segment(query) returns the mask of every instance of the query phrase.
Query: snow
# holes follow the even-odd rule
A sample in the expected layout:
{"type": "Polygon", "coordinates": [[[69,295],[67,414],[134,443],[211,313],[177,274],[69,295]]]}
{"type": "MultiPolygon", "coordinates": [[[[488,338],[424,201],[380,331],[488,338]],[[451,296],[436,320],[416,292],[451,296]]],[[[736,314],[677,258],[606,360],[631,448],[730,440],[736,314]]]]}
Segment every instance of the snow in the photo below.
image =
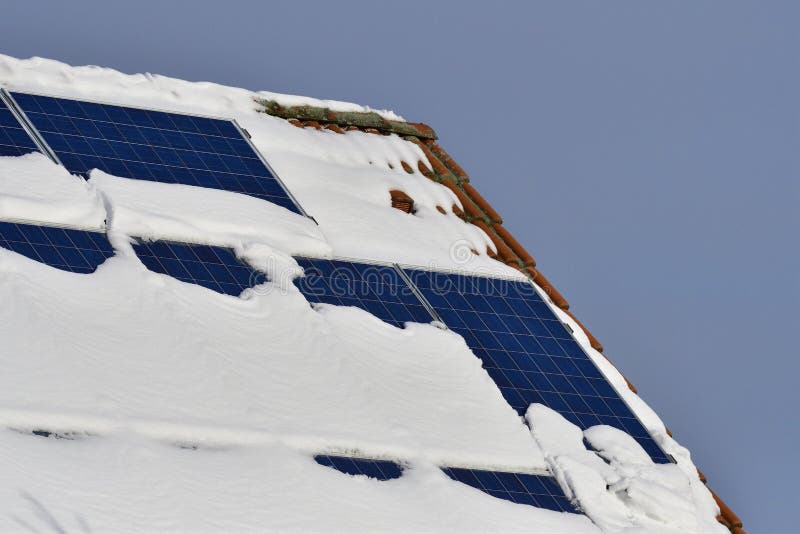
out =
{"type": "Polygon", "coordinates": [[[700,534],[724,534],[729,531],[714,519],[718,511],[715,503],[696,473],[683,468],[680,464],[655,464],[637,442],[629,435],[613,427],[601,425],[582,431],[556,412],[542,405],[533,404],[526,414],[533,435],[546,454],[550,467],[565,492],[604,533],[700,534]],[[583,443],[584,437],[594,450],[587,450],[583,443]]]}
{"type": "Polygon", "coordinates": [[[501,532],[573,534],[596,534],[600,532],[584,516],[553,512],[492,498],[468,486],[452,481],[431,465],[412,465],[398,480],[382,481],[343,474],[315,463],[311,456],[279,444],[224,449],[181,449],[128,434],[70,440],[38,437],[0,430],[0,478],[7,482],[0,486],[0,531],[7,532],[358,532],[501,532]]]}
{"type": "Polygon", "coordinates": [[[135,257],[114,257],[89,276],[56,270],[5,250],[0,250],[0,312],[4,350],[0,356],[0,422],[46,424],[58,430],[99,432],[134,425],[165,439],[194,439],[220,443],[283,440],[316,450],[360,449],[366,453],[396,457],[422,457],[432,462],[529,469],[544,468],[543,458],[512,409],[506,404],[461,337],[429,325],[411,324],[403,330],[386,324],[360,309],[325,305],[315,312],[295,288],[268,283],[246,291],[242,298],[229,297],[146,270],[135,257]]]}
{"type": "Polygon", "coordinates": [[[631,390],[614,366],[592,348],[580,327],[560,309],[552,308],[676,464],[656,465],[630,436],[608,426],[579,429],[542,405],[529,408],[525,427],[460,336],[429,324],[388,325],[358,308],[319,305],[312,308],[289,281],[302,273],[292,256],[341,257],[518,278],[523,275],[487,256],[488,236],[452,213],[459,200],[450,191],[417,172],[405,173],[400,162],[430,164],[417,146],[397,136],[296,128],[283,120],[258,112],[255,97],[275,99],[283,105],[317,105],[343,111],[370,111],[361,106],[172,79],[148,74],[129,75],[98,67],[75,67],[39,58],[20,60],[0,55],[0,86],[10,89],[236,119],[313,220],[243,194],[121,178],[94,170],[87,182],[37,154],[0,159],[0,220],[22,220],[90,229],[106,229],[117,253],[89,276],[62,272],[0,248],[0,443],[0,531],[36,530],[73,531],[407,531],[595,533],[722,533],[712,496],[700,481],[688,451],[669,437],[659,417],[631,390]],[[232,298],[146,270],[132,252],[131,239],[167,239],[232,247],[240,258],[273,279],[232,298]],[[544,473],[549,470],[586,515],[562,514],[502,501],[448,479],[436,465],[544,473]],[[327,451],[402,460],[408,467],[400,479],[383,482],[345,475],[316,464],[311,456],[327,451]],[[416,214],[391,209],[389,190],[402,189],[415,200],[416,214]],[[33,430],[56,432],[76,439],[34,436],[33,430]]]}
{"type": "Polygon", "coordinates": [[[332,253],[317,225],[310,220],[284,208],[248,195],[187,185],[163,183],[116,177],[94,169],[88,182],[102,197],[108,213],[108,227],[110,231],[152,240],[161,239],[233,247],[246,243],[259,243],[292,254],[325,257],[332,253]]]}
{"type": "Polygon", "coordinates": [[[0,183],[0,220],[34,220],[47,223],[84,228],[102,228],[104,224],[105,210],[101,199],[93,189],[83,178],[71,175],[62,167],[54,163],[41,153],[30,153],[20,157],[0,157],[0,168],[2,172],[0,183]]]}
{"type": "Polygon", "coordinates": [[[0,85],[12,90],[24,90],[48,94],[56,87],[63,97],[113,99],[118,103],[141,107],[161,106],[171,110],[208,115],[219,109],[235,109],[236,103],[257,98],[273,100],[285,107],[304,105],[326,107],[334,111],[349,112],[374,112],[389,120],[405,121],[393,111],[376,109],[352,103],[329,100],[322,100],[304,96],[288,95],[266,91],[255,92],[208,82],[192,82],[150,73],[128,75],[111,69],[93,65],[76,67],[54,60],[38,57],[23,60],[0,54],[0,85]]]}

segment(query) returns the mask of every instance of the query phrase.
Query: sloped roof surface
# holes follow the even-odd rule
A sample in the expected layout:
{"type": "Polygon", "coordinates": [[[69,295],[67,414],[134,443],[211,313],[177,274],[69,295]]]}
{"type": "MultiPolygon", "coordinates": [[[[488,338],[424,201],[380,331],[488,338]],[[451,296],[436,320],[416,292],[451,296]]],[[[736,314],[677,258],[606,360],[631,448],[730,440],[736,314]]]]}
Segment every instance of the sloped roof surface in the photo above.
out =
{"type": "Polygon", "coordinates": [[[22,487],[2,498],[11,505],[9,528],[28,528],[38,520],[57,527],[119,529],[116,518],[128,514],[127,529],[342,530],[472,530],[572,532],[620,532],[632,527],[661,532],[709,532],[718,528],[709,517],[718,505],[720,523],[738,533],[742,522],[720,501],[706,492],[687,453],[600,352],[603,346],[570,314],[568,303],[539,271],[533,258],[503,226],[501,217],[470,184],[468,176],[441,147],[431,127],[359,106],[147,76],[129,76],[100,68],[74,68],[54,62],[1,57],[5,92],[0,127],[13,133],[0,160],[0,266],[6,351],[0,391],[2,474],[22,487]],[[582,424],[583,430],[541,404],[519,407],[525,426],[498,392],[498,377],[483,370],[470,341],[430,320],[442,318],[412,275],[414,270],[461,274],[474,285],[493,279],[534,288],[544,331],[555,348],[569,342],[623,400],[676,465],[661,465],[621,428],[582,424]],[[274,179],[277,186],[266,196],[248,186],[241,162],[225,158],[246,153],[250,177],[274,179]],[[345,266],[365,285],[341,293],[335,284],[345,266]],[[35,103],[32,93],[65,97],[48,110],[35,103]],[[347,480],[319,463],[347,472],[351,468],[374,478],[347,480]],[[48,487],[38,469],[60,476],[48,487]],[[202,483],[203,476],[213,478],[221,491],[202,483]],[[100,490],[110,479],[115,499],[100,490]],[[110,116],[122,113],[133,119],[128,124],[110,116]],[[184,483],[196,491],[181,498],[184,483]],[[513,503],[486,497],[468,486],[513,503]]]}

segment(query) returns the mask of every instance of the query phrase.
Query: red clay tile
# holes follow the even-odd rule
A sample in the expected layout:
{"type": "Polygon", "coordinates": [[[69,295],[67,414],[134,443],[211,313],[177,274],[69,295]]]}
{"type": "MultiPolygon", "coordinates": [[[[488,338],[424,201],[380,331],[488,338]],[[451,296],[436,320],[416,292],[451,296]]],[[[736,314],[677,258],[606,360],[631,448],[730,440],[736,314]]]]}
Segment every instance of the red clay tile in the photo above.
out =
{"type": "Polygon", "coordinates": [[[468,182],[464,182],[460,184],[466,193],[487,215],[492,222],[500,224],[502,223],[502,218],[482,196],[468,182]]]}
{"type": "Polygon", "coordinates": [[[406,213],[414,213],[414,203],[413,199],[401,190],[394,189],[390,191],[391,201],[392,207],[397,209],[406,213]]]}
{"type": "Polygon", "coordinates": [[[434,178],[434,175],[430,168],[421,160],[419,160],[418,163],[418,170],[425,176],[432,179],[434,178]]]}
{"type": "Polygon", "coordinates": [[[333,131],[337,133],[344,134],[345,130],[338,125],[337,124],[329,123],[324,126],[324,128],[333,131]]]}
{"type": "Polygon", "coordinates": [[[508,245],[511,249],[522,261],[527,266],[535,266],[536,264],[535,260],[501,224],[494,224],[493,227],[497,233],[508,245]]]}
{"type": "Polygon", "coordinates": [[[456,184],[449,180],[447,180],[442,182],[442,184],[449,188],[457,196],[463,207],[464,212],[470,217],[477,219],[483,219],[483,213],[477,206],[456,184]]]}
{"type": "Polygon", "coordinates": [[[449,155],[440,145],[433,140],[427,139],[424,142],[452,173],[461,180],[469,181],[469,178],[467,174],[449,155]]]}

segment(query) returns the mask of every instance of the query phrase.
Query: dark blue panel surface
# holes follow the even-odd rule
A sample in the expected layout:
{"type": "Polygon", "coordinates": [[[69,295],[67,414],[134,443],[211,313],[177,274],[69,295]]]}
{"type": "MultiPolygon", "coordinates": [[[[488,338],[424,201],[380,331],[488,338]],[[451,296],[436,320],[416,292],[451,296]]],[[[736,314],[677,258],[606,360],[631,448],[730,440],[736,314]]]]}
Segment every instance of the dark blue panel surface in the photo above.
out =
{"type": "Polygon", "coordinates": [[[522,415],[531,403],[541,403],[557,411],[582,429],[603,423],[624,430],[636,439],[656,462],[669,463],[667,457],[614,389],[531,285],[525,282],[409,269],[404,269],[423,296],[451,329],[463,336],[474,353],[478,356],[508,402],[522,415]]]}
{"type": "Polygon", "coordinates": [[[511,501],[515,503],[535,506],[561,512],[577,512],[575,508],[564,495],[561,489],[553,477],[519,473],[498,472],[457,468],[443,468],[442,470],[451,478],[481,490],[495,497],[511,501]]]}
{"type": "Polygon", "coordinates": [[[134,244],[133,248],[144,265],[152,271],[168,275],[185,282],[202,286],[221,293],[237,296],[245,289],[267,281],[264,275],[241,262],[229,248],[160,241],[134,244]]]}
{"type": "Polygon", "coordinates": [[[329,467],[336,469],[344,473],[355,475],[363,475],[380,480],[386,480],[399,478],[402,474],[402,467],[398,464],[394,462],[382,460],[363,459],[348,457],[324,455],[318,455],[314,457],[317,463],[329,467]]]}
{"type": "Polygon", "coordinates": [[[386,322],[402,328],[404,322],[419,322],[428,323],[432,321],[431,316],[396,269],[392,266],[374,265],[336,260],[328,260],[295,258],[305,271],[305,277],[296,279],[295,283],[309,302],[360,307],[386,322]]]}
{"type": "Polygon", "coordinates": [[[0,100],[0,156],[19,156],[30,152],[37,151],[37,147],[29,135],[22,127],[15,117],[2,100],[0,100]]]}
{"type": "Polygon", "coordinates": [[[104,233],[34,225],[4,222],[0,222],[0,246],[56,268],[77,273],[91,273],[108,258],[115,254],[104,233]]]}
{"type": "Polygon", "coordinates": [[[231,121],[94,103],[13,92],[14,99],[70,172],[81,174],[96,168],[117,176],[168,183],[177,183],[224,190],[251,195],[277,204],[299,213],[291,199],[231,121]]]}

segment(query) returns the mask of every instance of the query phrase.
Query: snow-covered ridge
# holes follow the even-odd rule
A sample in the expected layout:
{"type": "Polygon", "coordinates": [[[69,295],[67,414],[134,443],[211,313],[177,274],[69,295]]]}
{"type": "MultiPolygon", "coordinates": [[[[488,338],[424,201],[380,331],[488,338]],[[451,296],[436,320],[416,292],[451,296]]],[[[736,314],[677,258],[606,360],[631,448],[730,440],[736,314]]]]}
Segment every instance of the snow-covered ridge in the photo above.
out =
{"type": "Polygon", "coordinates": [[[252,108],[254,98],[273,100],[286,107],[303,105],[328,108],[335,111],[350,112],[374,112],[388,120],[405,121],[402,117],[389,110],[374,109],[357,104],[332,100],[323,100],[305,96],[289,95],[265,91],[253,91],[207,82],[192,82],[151,73],[127,74],[112,69],[96,66],[73,66],[54,60],[38,57],[19,59],[0,54],[0,85],[12,90],[49,93],[56,91],[63,97],[88,98],[95,97],[113,103],[138,107],[153,107],[204,115],[219,114],[224,116],[241,109],[242,105],[252,108]]]}

